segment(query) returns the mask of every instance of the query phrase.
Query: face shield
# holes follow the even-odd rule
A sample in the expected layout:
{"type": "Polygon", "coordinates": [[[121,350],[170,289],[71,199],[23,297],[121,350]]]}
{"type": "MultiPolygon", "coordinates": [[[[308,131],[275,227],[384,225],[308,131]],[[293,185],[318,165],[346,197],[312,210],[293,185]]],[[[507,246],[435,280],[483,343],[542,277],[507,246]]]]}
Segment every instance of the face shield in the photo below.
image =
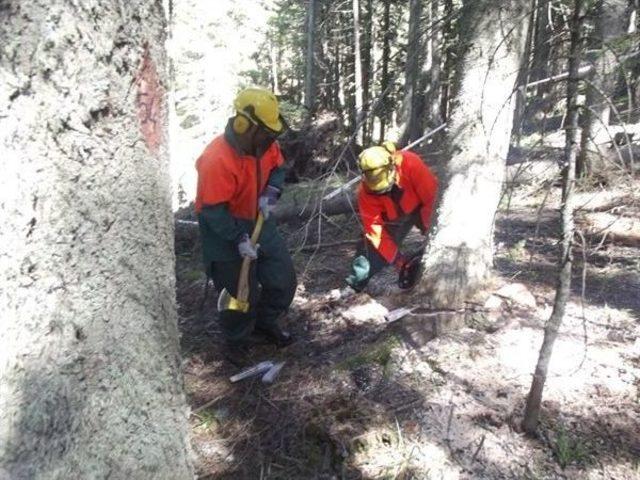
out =
{"type": "Polygon", "coordinates": [[[370,191],[377,194],[382,194],[391,190],[395,183],[395,169],[392,165],[366,170],[362,172],[363,181],[370,191]]]}

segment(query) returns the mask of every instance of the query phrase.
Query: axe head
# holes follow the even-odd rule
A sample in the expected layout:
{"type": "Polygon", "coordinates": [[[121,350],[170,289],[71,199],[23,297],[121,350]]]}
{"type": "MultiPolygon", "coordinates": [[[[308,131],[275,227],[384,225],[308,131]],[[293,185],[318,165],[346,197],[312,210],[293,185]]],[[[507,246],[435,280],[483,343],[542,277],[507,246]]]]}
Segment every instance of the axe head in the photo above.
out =
{"type": "Polygon", "coordinates": [[[248,312],[250,306],[249,302],[244,302],[237,299],[230,294],[227,289],[223,289],[218,298],[217,307],[218,311],[229,310],[238,311],[244,313],[248,312]]]}

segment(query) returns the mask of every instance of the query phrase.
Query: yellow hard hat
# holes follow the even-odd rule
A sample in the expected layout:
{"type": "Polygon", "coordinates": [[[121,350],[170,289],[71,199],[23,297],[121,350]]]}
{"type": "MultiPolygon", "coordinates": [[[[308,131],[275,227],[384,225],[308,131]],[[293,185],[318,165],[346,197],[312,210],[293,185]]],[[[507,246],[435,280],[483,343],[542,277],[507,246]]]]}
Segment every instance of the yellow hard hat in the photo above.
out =
{"type": "Polygon", "coordinates": [[[260,88],[246,88],[239,92],[234,101],[234,106],[238,114],[248,118],[252,122],[264,128],[269,132],[274,134],[279,135],[287,129],[287,125],[283,118],[280,114],[277,99],[271,91],[260,88]]]}
{"type": "Polygon", "coordinates": [[[388,192],[392,188],[396,181],[395,157],[394,157],[395,147],[391,148],[391,144],[382,146],[375,146],[364,150],[359,156],[358,165],[363,175],[363,180],[368,189],[375,193],[383,193],[388,192]]]}

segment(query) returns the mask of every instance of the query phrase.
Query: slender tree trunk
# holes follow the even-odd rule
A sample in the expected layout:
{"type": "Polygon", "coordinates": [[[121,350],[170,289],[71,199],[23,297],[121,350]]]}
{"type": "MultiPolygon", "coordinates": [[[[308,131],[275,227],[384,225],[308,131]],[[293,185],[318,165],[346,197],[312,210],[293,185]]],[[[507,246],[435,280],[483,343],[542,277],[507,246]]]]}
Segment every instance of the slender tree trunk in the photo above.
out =
{"type": "Polygon", "coordinates": [[[0,232],[2,284],[0,298],[0,472],[13,479],[130,478],[193,479],[188,450],[187,408],[182,389],[175,296],[173,233],[166,125],[166,57],[164,47],[166,24],[161,1],[54,1],[18,0],[2,2],[0,28],[0,157],[2,164],[0,179],[0,232]]]}
{"type": "Polygon", "coordinates": [[[454,51],[455,29],[456,22],[454,18],[454,7],[453,0],[444,0],[444,15],[443,38],[443,48],[445,56],[442,74],[442,91],[440,111],[441,111],[441,118],[446,122],[449,117],[449,110],[450,94],[453,81],[452,79],[453,75],[455,56],[454,51]]]}
{"type": "Polygon", "coordinates": [[[535,25],[536,11],[539,6],[539,0],[532,0],[530,4],[531,10],[523,59],[517,82],[516,101],[514,112],[514,118],[512,131],[515,137],[514,143],[519,146],[522,134],[524,118],[527,99],[527,90],[526,86],[530,77],[530,66],[531,54],[533,46],[532,44],[535,25]]]}
{"type": "Polygon", "coordinates": [[[436,306],[456,307],[487,283],[493,261],[493,220],[500,196],[509,146],[513,114],[512,92],[515,86],[524,48],[528,19],[528,0],[480,0],[464,4],[460,22],[460,49],[458,53],[458,74],[447,139],[450,155],[441,184],[444,190],[434,233],[424,257],[425,272],[421,284],[421,291],[427,294],[436,306]]]}
{"type": "MultiPolygon", "coordinates": [[[[343,112],[344,100],[343,80],[341,74],[342,60],[341,56],[340,43],[337,38],[334,38],[334,46],[333,44],[334,51],[333,76],[334,90],[333,105],[334,111],[343,112]]],[[[345,119],[344,114],[342,119],[344,124],[345,119]]],[[[338,36],[335,32],[334,36],[338,36]]]]}
{"type": "Polygon", "coordinates": [[[280,94],[278,78],[278,66],[277,49],[272,41],[269,43],[270,47],[271,69],[272,87],[273,91],[276,95],[280,94]]]}
{"type": "Polygon", "coordinates": [[[383,36],[382,62],[381,85],[381,94],[384,98],[381,99],[379,106],[380,130],[379,143],[383,142],[385,135],[389,117],[389,91],[390,77],[389,73],[390,41],[391,34],[390,31],[390,6],[391,0],[384,0],[384,9],[382,22],[383,26],[382,32],[383,36]]]}
{"type": "Polygon", "coordinates": [[[363,121],[363,97],[362,74],[362,56],[360,38],[360,31],[361,27],[360,20],[360,5],[359,0],[352,0],[353,24],[354,52],[354,84],[355,118],[355,127],[359,129],[355,137],[357,143],[362,146],[366,128],[363,121]]]}
{"type": "Polygon", "coordinates": [[[412,140],[417,138],[422,130],[420,123],[419,107],[421,92],[419,91],[420,67],[424,59],[423,48],[422,36],[420,30],[420,25],[422,13],[422,0],[410,0],[409,11],[409,24],[407,48],[407,55],[405,65],[405,80],[404,97],[400,114],[399,123],[401,134],[399,144],[407,144],[412,140]]]}
{"type": "Polygon", "coordinates": [[[363,115],[365,118],[363,125],[364,132],[363,137],[363,145],[367,145],[371,141],[372,115],[370,115],[371,103],[372,100],[371,95],[373,72],[372,58],[373,40],[373,0],[366,0],[366,5],[365,14],[363,20],[363,47],[362,56],[363,78],[362,82],[363,90],[363,115]]]}
{"type": "MultiPolygon", "coordinates": [[[[536,10],[535,33],[535,38],[533,44],[533,54],[530,79],[534,81],[543,79],[548,77],[550,73],[549,63],[551,59],[551,11],[550,0],[538,0],[536,10]]],[[[540,96],[547,92],[548,86],[546,83],[536,88],[536,96],[540,96]]]]}
{"type": "Polygon", "coordinates": [[[430,47],[428,51],[431,57],[430,61],[425,63],[422,75],[424,77],[425,91],[421,106],[424,111],[425,118],[421,125],[423,131],[425,124],[435,127],[443,123],[441,115],[442,90],[441,86],[442,66],[442,28],[439,23],[440,2],[437,0],[432,0],[429,5],[429,21],[431,25],[430,34],[428,40],[430,47]]]}
{"type": "Polygon", "coordinates": [[[560,268],[557,288],[553,311],[545,327],[544,337],[525,409],[523,424],[524,430],[531,434],[535,432],[537,428],[541,404],[542,394],[547,375],[548,368],[555,341],[564,316],[566,304],[570,295],[572,263],[572,241],[574,233],[574,218],[573,191],[575,183],[575,172],[578,147],[578,111],[579,107],[577,102],[578,86],[578,71],[580,63],[582,21],[583,9],[582,0],[575,0],[573,16],[571,22],[571,41],[569,63],[570,74],[567,86],[567,112],[565,158],[563,173],[562,218],[562,251],[559,264],[560,268]]]}
{"type": "Polygon", "coordinates": [[[592,39],[592,53],[591,63],[594,67],[591,79],[588,84],[585,104],[581,142],[581,147],[577,162],[577,174],[581,176],[589,171],[590,156],[599,154],[600,145],[611,140],[608,130],[610,110],[618,72],[619,61],[616,56],[622,52],[614,44],[615,40],[620,40],[627,32],[628,22],[627,7],[627,0],[598,0],[595,9],[595,27],[592,39]]]}
{"type": "Polygon", "coordinates": [[[315,50],[316,22],[316,0],[309,0],[307,11],[307,42],[306,59],[305,82],[305,107],[309,116],[313,115],[315,108],[316,78],[314,54],[315,50]]]}

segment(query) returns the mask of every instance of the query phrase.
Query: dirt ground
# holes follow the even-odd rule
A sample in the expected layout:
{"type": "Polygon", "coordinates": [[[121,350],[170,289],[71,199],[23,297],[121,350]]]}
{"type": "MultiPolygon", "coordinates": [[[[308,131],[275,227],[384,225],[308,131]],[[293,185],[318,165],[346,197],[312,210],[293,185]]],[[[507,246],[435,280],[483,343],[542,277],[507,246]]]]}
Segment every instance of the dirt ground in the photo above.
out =
{"type": "MultiPolygon", "coordinates": [[[[299,274],[298,292],[285,322],[298,341],[282,351],[267,345],[255,346],[248,355],[224,356],[215,317],[216,294],[211,288],[203,307],[203,280],[198,243],[176,240],[178,301],[186,391],[191,408],[192,440],[199,478],[222,479],[640,479],[640,258],[638,244],[625,246],[592,234],[576,247],[573,295],[556,345],[544,394],[542,420],[539,438],[525,437],[519,427],[545,324],[552,310],[556,277],[558,212],[557,191],[547,198],[547,207],[537,209],[543,192],[521,193],[502,205],[496,228],[495,280],[481,303],[469,304],[459,329],[435,336],[420,309],[428,302],[397,290],[392,272],[381,274],[365,293],[346,295],[342,289],[358,230],[356,218],[347,215],[324,220],[317,250],[317,225],[283,225],[299,274]],[[264,385],[258,377],[231,384],[228,377],[262,360],[285,361],[283,370],[273,385],[264,385]],[[417,307],[413,313],[390,324],[384,314],[398,307],[417,307]]],[[[637,208],[626,213],[639,218],[637,208]]],[[[421,241],[411,236],[409,243],[421,241]]]]}

